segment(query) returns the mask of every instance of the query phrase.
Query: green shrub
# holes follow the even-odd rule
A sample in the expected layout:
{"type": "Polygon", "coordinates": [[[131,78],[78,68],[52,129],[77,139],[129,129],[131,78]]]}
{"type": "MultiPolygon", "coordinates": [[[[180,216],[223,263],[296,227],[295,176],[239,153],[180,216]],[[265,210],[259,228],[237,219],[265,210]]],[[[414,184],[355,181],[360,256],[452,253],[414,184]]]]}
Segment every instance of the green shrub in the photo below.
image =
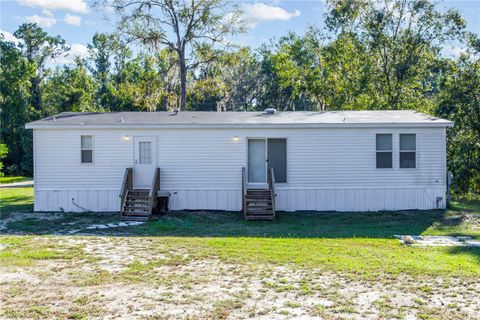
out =
{"type": "Polygon", "coordinates": [[[6,144],[0,144],[0,176],[4,176],[3,168],[4,166],[2,160],[7,156],[8,152],[8,148],[6,144]]]}

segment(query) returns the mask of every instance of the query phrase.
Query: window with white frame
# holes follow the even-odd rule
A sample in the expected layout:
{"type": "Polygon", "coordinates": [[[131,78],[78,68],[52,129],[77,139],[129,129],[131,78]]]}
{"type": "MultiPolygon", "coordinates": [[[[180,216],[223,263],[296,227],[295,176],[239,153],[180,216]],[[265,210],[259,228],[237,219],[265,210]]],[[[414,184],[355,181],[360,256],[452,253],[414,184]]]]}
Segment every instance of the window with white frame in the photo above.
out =
{"type": "Polygon", "coordinates": [[[392,149],[392,134],[376,134],[376,168],[382,169],[385,168],[393,168],[392,161],[393,150],[392,149]]]}
{"type": "Polygon", "coordinates": [[[93,136],[89,135],[82,135],[81,138],[81,163],[88,164],[94,163],[93,162],[93,136]]]}
{"type": "Polygon", "coordinates": [[[400,146],[399,150],[400,154],[399,156],[400,160],[400,168],[416,168],[416,134],[400,134],[400,146]]]}

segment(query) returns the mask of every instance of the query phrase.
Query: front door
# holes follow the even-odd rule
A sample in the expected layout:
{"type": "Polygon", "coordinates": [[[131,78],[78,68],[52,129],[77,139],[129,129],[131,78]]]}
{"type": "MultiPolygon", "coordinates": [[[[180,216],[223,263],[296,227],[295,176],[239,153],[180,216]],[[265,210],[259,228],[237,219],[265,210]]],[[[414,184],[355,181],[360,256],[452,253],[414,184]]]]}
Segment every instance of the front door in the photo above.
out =
{"type": "Polygon", "coordinates": [[[267,158],[266,139],[248,139],[248,161],[247,165],[248,169],[248,180],[249,188],[267,188],[267,158]]]}
{"type": "Polygon", "coordinates": [[[153,178],[156,166],[156,141],[155,137],[134,137],[134,168],[133,172],[134,188],[137,189],[149,189],[153,178]]]}

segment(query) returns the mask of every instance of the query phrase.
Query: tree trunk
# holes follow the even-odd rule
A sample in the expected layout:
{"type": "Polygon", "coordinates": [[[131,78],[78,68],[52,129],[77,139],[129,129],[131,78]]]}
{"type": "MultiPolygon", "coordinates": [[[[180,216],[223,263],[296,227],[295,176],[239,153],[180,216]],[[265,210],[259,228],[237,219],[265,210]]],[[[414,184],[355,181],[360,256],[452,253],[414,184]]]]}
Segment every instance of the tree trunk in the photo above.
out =
{"type": "Polygon", "coordinates": [[[179,59],[180,79],[180,84],[181,88],[180,97],[180,111],[185,111],[186,109],[186,97],[187,91],[186,87],[187,77],[187,71],[185,59],[185,54],[183,51],[179,53],[179,59]]]}
{"type": "Polygon", "coordinates": [[[33,77],[32,79],[31,77],[31,87],[30,91],[31,95],[31,103],[35,110],[41,110],[41,106],[42,102],[41,98],[40,85],[41,80],[37,77],[33,77]]]}

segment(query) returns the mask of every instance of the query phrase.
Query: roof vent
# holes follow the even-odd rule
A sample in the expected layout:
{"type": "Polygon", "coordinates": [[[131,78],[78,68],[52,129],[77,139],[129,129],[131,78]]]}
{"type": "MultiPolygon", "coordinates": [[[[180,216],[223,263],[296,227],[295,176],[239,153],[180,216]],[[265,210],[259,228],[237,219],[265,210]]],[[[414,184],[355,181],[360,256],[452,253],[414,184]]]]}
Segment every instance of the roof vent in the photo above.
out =
{"type": "Polygon", "coordinates": [[[272,115],[276,114],[277,110],[274,108],[268,108],[264,110],[264,113],[267,115],[272,115]]]}

